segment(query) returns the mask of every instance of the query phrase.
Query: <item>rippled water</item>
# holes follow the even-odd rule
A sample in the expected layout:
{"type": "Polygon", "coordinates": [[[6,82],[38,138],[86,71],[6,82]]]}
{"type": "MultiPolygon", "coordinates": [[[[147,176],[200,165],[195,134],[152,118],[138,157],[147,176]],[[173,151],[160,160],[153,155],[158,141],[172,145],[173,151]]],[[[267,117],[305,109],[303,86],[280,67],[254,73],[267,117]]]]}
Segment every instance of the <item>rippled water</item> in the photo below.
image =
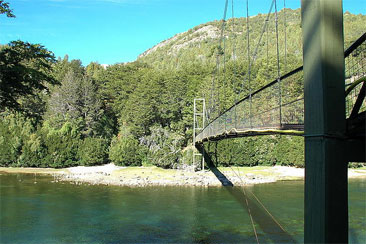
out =
{"type": "MultiPolygon", "coordinates": [[[[105,186],[76,185],[68,183],[52,183],[52,178],[18,174],[20,175],[0,175],[1,184],[0,189],[1,204],[0,225],[0,243],[195,243],[256,243],[256,238],[254,232],[255,228],[260,243],[302,243],[303,237],[303,181],[281,182],[245,187],[246,199],[241,187],[156,187],[136,188],[105,186]]],[[[350,243],[366,243],[366,237],[366,184],[365,180],[352,180],[349,185],[350,227],[350,243]]]]}

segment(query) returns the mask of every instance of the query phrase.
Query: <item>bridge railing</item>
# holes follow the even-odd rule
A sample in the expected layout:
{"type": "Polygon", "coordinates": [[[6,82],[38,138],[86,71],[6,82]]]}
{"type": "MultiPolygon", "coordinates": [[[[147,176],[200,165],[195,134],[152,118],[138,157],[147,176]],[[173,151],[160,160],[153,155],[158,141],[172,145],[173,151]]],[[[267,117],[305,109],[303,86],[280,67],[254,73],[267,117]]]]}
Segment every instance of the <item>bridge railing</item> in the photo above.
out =
{"type": "Polygon", "coordinates": [[[284,122],[288,125],[299,125],[303,124],[303,77],[302,68],[300,67],[281,77],[279,80],[275,80],[239,101],[217,118],[207,125],[201,133],[196,136],[196,141],[200,141],[206,138],[214,137],[218,135],[239,133],[247,131],[256,130],[281,129],[284,122]]]}
{"type": "MultiPolygon", "coordinates": [[[[366,77],[366,50],[365,33],[364,38],[357,40],[360,42],[356,42],[350,47],[353,47],[352,50],[347,50],[346,53],[345,63],[346,73],[346,90],[353,84],[359,80],[363,77],[366,77]]],[[[351,91],[346,98],[346,115],[348,119],[356,102],[358,95],[359,94],[363,84],[363,82],[359,82],[351,91]]],[[[364,102],[360,108],[360,112],[366,111],[366,105],[364,102]]]]}
{"type": "MultiPolygon", "coordinates": [[[[227,136],[240,134],[262,132],[270,130],[283,130],[281,131],[303,130],[304,120],[304,101],[303,66],[292,71],[271,82],[237,102],[223,113],[210,122],[196,137],[196,143],[208,139],[213,139],[218,136],[227,136]]],[[[366,33],[365,33],[345,51],[345,61],[346,75],[345,88],[359,78],[366,76],[366,33]]],[[[347,116],[348,117],[362,87],[362,83],[359,83],[346,98],[347,116]]],[[[360,111],[366,111],[366,106],[364,102],[360,111]]]]}

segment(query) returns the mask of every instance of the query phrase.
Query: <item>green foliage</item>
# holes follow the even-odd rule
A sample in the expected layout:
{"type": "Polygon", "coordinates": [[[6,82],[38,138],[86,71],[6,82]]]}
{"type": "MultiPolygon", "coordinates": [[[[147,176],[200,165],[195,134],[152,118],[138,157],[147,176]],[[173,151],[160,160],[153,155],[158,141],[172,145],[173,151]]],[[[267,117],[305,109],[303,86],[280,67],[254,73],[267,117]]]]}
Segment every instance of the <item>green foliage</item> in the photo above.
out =
{"type": "Polygon", "coordinates": [[[14,18],[15,16],[12,9],[10,9],[9,4],[10,3],[5,2],[2,0],[0,0],[0,14],[6,14],[6,16],[10,18],[14,18]]]}
{"type": "Polygon", "coordinates": [[[215,165],[220,166],[226,166],[230,165],[243,166],[272,165],[282,165],[289,166],[304,167],[304,141],[302,137],[288,136],[259,136],[257,137],[248,137],[236,139],[225,140],[218,142],[206,143],[205,146],[206,151],[210,154],[215,165]]]}
{"type": "Polygon", "coordinates": [[[299,167],[304,167],[304,160],[305,162],[304,155],[305,155],[304,148],[304,139],[305,138],[301,137],[281,136],[278,141],[277,145],[274,149],[274,155],[276,158],[278,163],[282,165],[294,166],[299,167]]]}
{"type": "Polygon", "coordinates": [[[104,69],[99,63],[95,62],[91,62],[85,69],[87,75],[93,79],[94,80],[98,80],[99,82],[102,78],[102,76],[104,69]]]}
{"type": "Polygon", "coordinates": [[[22,148],[32,133],[34,129],[32,125],[31,120],[26,118],[19,113],[4,112],[0,114],[0,165],[5,166],[11,165],[15,166],[19,165],[18,159],[22,152],[22,148]]]}
{"type": "Polygon", "coordinates": [[[67,122],[62,125],[59,129],[51,127],[49,121],[44,121],[43,126],[37,129],[33,127],[31,120],[26,118],[19,113],[4,112],[1,114],[0,129],[0,166],[42,167],[46,167],[61,168],[79,165],[92,165],[101,164],[107,162],[108,158],[107,150],[108,146],[108,140],[99,138],[94,138],[90,137],[83,140],[80,138],[81,134],[77,125],[67,122]]]}
{"type": "Polygon", "coordinates": [[[186,148],[184,149],[186,150],[182,150],[181,155],[182,153],[181,161],[182,165],[192,165],[193,161],[193,154],[194,150],[193,146],[191,146],[186,148]]]}
{"type": "Polygon", "coordinates": [[[146,64],[138,62],[133,63],[124,65],[125,64],[117,64],[109,67],[102,73],[99,81],[102,85],[102,90],[101,92],[103,100],[105,100],[108,102],[108,106],[112,108],[113,112],[119,117],[122,117],[126,102],[127,102],[130,95],[135,89],[139,83],[142,77],[149,69],[146,64]]]}
{"type": "Polygon", "coordinates": [[[168,168],[174,168],[178,165],[181,158],[181,149],[183,142],[183,137],[166,128],[159,126],[155,126],[151,128],[151,135],[141,138],[141,143],[148,147],[149,151],[149,160],[155,165],[159,167],[168,168]]]}
{"type": "Polygon", "coordinates": [[[79,165],[92,166],[94,165],[106,163],[108,160],[108,155],[107,151],[108,147],[108,141],[104,139],[99,138],[95,138],[89,137],[80,142],[77,155],[78,163],[79,165]]]}
{"type": "Polygon", "coordinates": [[[49,127],[46,122],[44,126],[41,131],[44,142],[46,148],[46,152],[45,156],[42,161],[42,166],[56,168],[69,167],[78,165],[77,156],[78,151],[78,147],[80,143],[80,133],[75,125],[71,124],[70,122],[66,122],[60,129],[54,129],[49,127]]]}
{"type": "Polygon", "coordinates": [[[37,133],[32,133],[29,137],[25,142],[22,148],[22,152],[20,156],[19,157],[19,164],[23,167],[48,167],[47,162],[44,162],[44,157],[46,157],[47,149],[45,145],[42,137],[39,133],[39,131],[35,132],[37,133]]]}
{"type": "Polygon", "coordinates": [[[23,110],[18,100],[20,98],[28,95],[37,96],[39,91],[43,91],[48,89],[47,84],[57,84],[57,81],[50,76],[51,65],[54,61],[54,54],[38,44],[31,44],[27,42],[17,41],[12,41],[6,46],[0,47],[0,111],[2,111],[6,108],[18,110],[23,110]]]}
{"type": "Polygon", "coordinates": [[[58,58],[57,62],[53,65],[53,76],[54,76],[56,80],[60,81],[64,80],[66,75],[70,72],[74,75],[77,77],[75,78],[81,79],[85,73],[85,71],[80,60],[73,60],[69,61],[69,59],[68,55],[65,55],[64,59],[58,58]]]}
{"type": "MultiPolygon", "coordinates": [[[[61,79],[61,86],[53,88],[48,103],[48,109],[45,117],[51,119],[54,127],[58,128],[66,122],[71,122],[78,125],[83,137],[94,137],[99,136],[111,138],[111,132],[114,133],[114,126],[107,122],[108,116],[103,107],[104,106],[99,93],[99,87],[94,79],[85,73],[84,69],[79,61],[74,62],[74,60],[68,62],[66,57],[61,61],[59,60],[56,65],[54,75],[61,79]]],[[[114,121],[113,114],[111,120],[114,121]]]]}
{"type": "Polygon", "coordinates": [[[366,163],[360,163],[352,162],[348,164],[348,167],[351,168],[359,168],[366,167],[366,163]]]}
{"type": "Polygon", "coordinates": [[[142,149],[138,141],[130,132],[128,128],[122,127],[120,133],[112,139],[111,145],[109,149],[109,159],[113,162],[118,165],[127,166],[141,166],[142,164],[143,157],[142,153],[142,149]]]}
{"type": "Polygon", "coordinates": [[[109,159],[113,162],[118,165],[127,166],[141,166],[142,164],[142,159],[139,153],[139,147],[140,147],[137,139],[136,139],[131,135],[128,136],[116,137],[115,136],[112,140],[109,152],[109,159]]]}

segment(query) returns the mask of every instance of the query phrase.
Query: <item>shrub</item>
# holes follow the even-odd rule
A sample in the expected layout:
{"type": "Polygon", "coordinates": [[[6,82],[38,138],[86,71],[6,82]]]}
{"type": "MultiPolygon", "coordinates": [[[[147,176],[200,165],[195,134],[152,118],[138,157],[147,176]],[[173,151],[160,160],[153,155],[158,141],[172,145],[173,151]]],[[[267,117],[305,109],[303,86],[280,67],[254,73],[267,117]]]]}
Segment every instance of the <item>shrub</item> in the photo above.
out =
{"type": "Polygon", "coordinates": [[[20,146],[14,147],[13,144],[13,136],[9,130],[8,125],[4,122],[6,121],[1,120],[0,123],[0,166],[7,166],[12,163],[16,163],[19,152],[18,154],[18,147],[20,146]]]}
{"type": "Polygon", "coordinates": [[[154,126],[150,128],[151,132],[151,135],[141,138],[141,143],[149,148],[148,156],[151,162],[155,165],[159,167],[166,168],[176,168],[180,161],[181,157],[181,149],[183,142],[184,138],[176,133],[175,133],[168,129],[160,126],[154,126]]]}
{"type": "Polygon", "coordinates": [[[142,162],[142,159],[140,153],[140,148],[138,140],[133,137],[132,135],[128,135],[124,136],[119,135],[118,137],[114,137],[112,140],[111,145],[109,149],[109,159],[113,162],[118,165],[127,166],[131,165],[134,166],[141,166],[142,162]]]}
{"type": "Polygon", "coordinates": [[[38,167],[45,166],[41,164],[43,163],[42,162],[46,152],[46,148],[45,147],[41,136],[37,133],[34,133],[30,135],[28,139],[24,144],[22,148],[22,153],[19,158],[19,163],[24,167],[38,167]]]}
{"type": "Polygon", "coordinates": [[[59,131],[48,127],[46,122],[42,130],[42,135],[44,142],[46,148],[47,148],[45,156],[42,161],[42,166],[47,167],[59,168],[66,167],[76,166],[78,164],[77,160],[78,146],[80,142],[79,133],[75,129],[71,123],[66,122],[59,131]]]}
{"type": "Polygon", "coordinates": [[[24,144],[32,133],[34,129],[30,119],[27,119],[19,113],[12,113],[7,111],[0,114],[0,166],[10,166],[8,165],[16,166],[21,166],[18,160],[22,152],[22,148],[24,144]]]}
{"type": "Polygon", "coordinates": [[[348,168],[358,168],[365,167],[366,165],[366,163],[358,162],[352,162],[348,163],[348,168]]]}
{"type": "Polygon", "coordinates": [[[288,136],[276,136],[273,135],[269,136],[262,136],[223,140],[218,142],[213,142],[205,143],[205,149],[210,155],[214,163],[218,166],[236,165],[241,166],[272,165],[278,164],[301,167],[304,167],[304,141],[302,137],[288,136]]]}
{"type": "Polygon", "coordinates": [[[77,155],[78,163],[81,165],[86,165],[90,166],[100,164],[106,163],[108,161],[107,146],[107,140],[99,138],[95,138],[89,137],[80,142],[77,155]]]}
{"type": "Polygon", "coordinates": [[[274,149],[274,153],[277,161],[279,164],[284,165],[300,167],[304,167],[304,138],[302,137],[290,136],[281,136],[278,140],[278,142],[274,149]]]}
{"type": "Polygon", "coordinates": [[[193,153],[195,149],[192,145],[188,146],[187,146],[183,152],[182,150],[182,154],[181,161],[183,165],[192,165],[193,161],[193,153]]]}

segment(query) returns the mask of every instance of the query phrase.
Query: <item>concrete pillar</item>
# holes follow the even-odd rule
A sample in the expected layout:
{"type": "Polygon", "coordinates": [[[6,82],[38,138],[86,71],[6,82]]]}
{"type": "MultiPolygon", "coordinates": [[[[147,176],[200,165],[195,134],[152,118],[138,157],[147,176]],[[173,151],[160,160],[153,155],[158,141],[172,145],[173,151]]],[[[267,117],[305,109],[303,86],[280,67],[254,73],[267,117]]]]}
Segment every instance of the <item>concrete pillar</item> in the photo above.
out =
{"type": "Polygon", "coordinates": [[[344,54],[343,18],[342,0],[301,0],[304,64],[305,104],[305,225],[305,243],[348,243],[348,208],[347,175],[347,163],[344,137],[346,129],[344,83],[345,77],[344,54]]]}

